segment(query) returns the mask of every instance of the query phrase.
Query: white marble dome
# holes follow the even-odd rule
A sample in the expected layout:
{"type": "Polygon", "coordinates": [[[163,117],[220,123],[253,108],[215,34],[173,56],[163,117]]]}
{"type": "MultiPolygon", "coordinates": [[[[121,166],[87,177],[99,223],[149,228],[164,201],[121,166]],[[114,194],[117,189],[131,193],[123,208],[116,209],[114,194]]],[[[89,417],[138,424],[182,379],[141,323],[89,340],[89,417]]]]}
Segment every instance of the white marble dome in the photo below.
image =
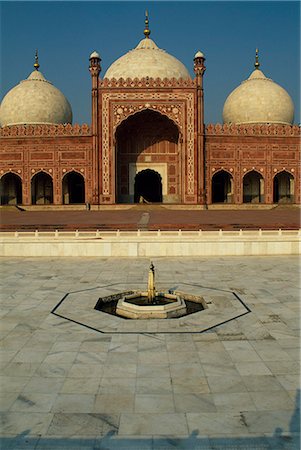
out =
{"type": "Polygon", "coordinates": [[[0,126],[7,126],[21,124],[63,124],[72,122],[72,110],[68,101],[62,92],[45,79],[42,73],[35,69],[27,79],[22,81],[8,92],[3,99],[0,108],[0,126]]]}
{"type": "Polygon", "coordinates": [[[104,76],[104,78],[115,79],[137,78],[141,79],[146,77],[153,78],[163,78],[190,79],[190,74],[186,68],[178,59],[159,48],[152,39],[146,37],[140,41],[136,48],[130,51],[118,59],[109,67],[104,76]]]}
{"type": "Polygon", "coordinates": [[[241,83],[228,97],[225,102],[223,110],[223,123],[245,124],[250,123],[259,123],[292,124],[294,117],[294,105],[292,100],[286,90],[272,80],[266,77],[262,71],[257,68],[251,73],[249,78],[241,83]]]}

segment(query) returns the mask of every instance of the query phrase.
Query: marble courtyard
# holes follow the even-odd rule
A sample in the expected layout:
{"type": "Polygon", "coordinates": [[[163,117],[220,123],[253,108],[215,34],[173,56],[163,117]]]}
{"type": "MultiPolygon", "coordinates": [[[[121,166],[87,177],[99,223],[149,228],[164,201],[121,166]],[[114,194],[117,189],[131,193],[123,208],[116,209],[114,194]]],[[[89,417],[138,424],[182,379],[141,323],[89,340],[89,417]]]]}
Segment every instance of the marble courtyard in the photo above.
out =
{"type": "MultiPolygon", "coordinates": [[[[218,320],[206,330],[195,325],[186,331],[152,326],[149,330],[147,323],[138,331],[134,321],[126,320],[126,328],[119,321],[110,329],[99,330],[87,326],[85,315],[78,312],[76,303],[72,309],[73,317],[64,318],[51,313],[62,299],[61,308],[67,308],[69,300],[75,293],[85,301],[94,289],[114,292],[121,286],[146,284],[149,258],[2,258],[1,386],[2,432],[1,449],[83,449],[154,450],[161,449],[299,449],[299,359],[300,341],[298,256],[259,257],[241,257],[153,258],[158,272],[157,285],[171,289],[185,283],[197,290],[215,289],[213,296],[217,305],[227,308],[234,303],[225,293],[236,292],[248,309],[222,323],[218,320]]],[[[98,320],[105,322],[104,313],[94,312],[103,316],[98,320]]]]}

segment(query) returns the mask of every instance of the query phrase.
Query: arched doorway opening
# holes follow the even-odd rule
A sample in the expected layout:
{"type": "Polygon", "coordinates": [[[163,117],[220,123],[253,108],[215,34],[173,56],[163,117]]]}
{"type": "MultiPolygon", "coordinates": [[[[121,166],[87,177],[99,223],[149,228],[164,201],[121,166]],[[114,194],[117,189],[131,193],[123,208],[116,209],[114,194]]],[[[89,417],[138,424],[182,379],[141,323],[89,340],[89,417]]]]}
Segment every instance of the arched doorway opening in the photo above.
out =
{"type": "Polygon", "coordinates": [[[226,171],[222,170],[213,175],[212,180],[212,203],[232,203],[233,199],[233,177],[226,171]]]}
{"type": "Polygon", "coordinates": [[[244,176],[243,181],[243,203],[260,203],[264,202],[264,180],[261,174],[255,171],[251,171],[244,176]]]}
{"type": "Polygon", "coordinates": [[[273,203],[290,203],[294,201],[294,177],[289,173],[285,171],[281,171],[274,177],[273,184],[273,203]]]}
{"type": "Polygon", "coordinates": [[[62,184],[63,198],[63,204],[80,204],[85,202],[85,184],[84,177],[80,174],[74,171],[68,173],[64,176],[62,184]]]}
{"type": "Polygon", "coordinates": [[[117,128],[115,133],[116,151],[116,201],[119,203],[132,203],[136,201],[136,195],[135,191],[136,177],[138,173],[148,169],[160,174],[161,180],[162,195],[155,194],[156,202],[181,203],[181,161],[180,156],[181,152],[179,148],[180,143],[178,126],[170,119],[166,116],[157,111],[146,109],[134,114],[123,121],[117,128]]]}
{"type": "Polygon", "coordinates": [[[157,172],[153,170],[149,169],[145,169],[138,173],[135,178],[134,189],[134,203],[148,202],[153,203],[158,202],[162,202],[162,180],[161,175],[157,172]]]}
{"type": "Polygon", "coordinates": [[[17,175],[13,173],[8,173],[2,176],[0,184],[1,188],[1,205],[13,205],[22,204],[22,183],[21,178],[17,175]]]}
{"type": "Polygon", "coordinates": [[[53,182],[51,176],[44,172],[40,172],[33,176],[31,183],[32,204],[37,204],[41,205],[48,204],[53,204],[53,182]]]}

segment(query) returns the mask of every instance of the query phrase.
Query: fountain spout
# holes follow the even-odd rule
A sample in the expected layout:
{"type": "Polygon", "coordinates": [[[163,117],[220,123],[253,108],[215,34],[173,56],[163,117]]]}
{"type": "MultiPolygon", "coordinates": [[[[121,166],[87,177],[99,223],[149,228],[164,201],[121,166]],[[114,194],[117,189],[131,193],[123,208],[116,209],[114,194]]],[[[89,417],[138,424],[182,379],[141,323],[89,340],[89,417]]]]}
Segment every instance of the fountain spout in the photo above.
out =
{"type": "Polygon", "coordinates": [[[151,304],[154,302],[155,294],[155,272],[153,263],[151,261],[151,263],[148,276],[148,303],[152,303],[151,304]]]}

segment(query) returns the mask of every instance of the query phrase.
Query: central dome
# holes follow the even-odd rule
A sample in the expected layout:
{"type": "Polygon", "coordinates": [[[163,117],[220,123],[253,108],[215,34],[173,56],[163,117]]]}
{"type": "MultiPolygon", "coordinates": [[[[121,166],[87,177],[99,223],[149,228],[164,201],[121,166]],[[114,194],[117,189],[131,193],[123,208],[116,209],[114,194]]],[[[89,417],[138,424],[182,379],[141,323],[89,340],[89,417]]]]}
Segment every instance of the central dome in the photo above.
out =
{"type": "Polygon", "coordinates": [[[190,75],[187,69],[180,61],[157,46],[153,40],[147,37],[140,41],[136,48],[130,51],[118,59],[109,67],[104,76],[104,78],[114,79],[140,78],[163,78],[190,79],[190,75]]]}

